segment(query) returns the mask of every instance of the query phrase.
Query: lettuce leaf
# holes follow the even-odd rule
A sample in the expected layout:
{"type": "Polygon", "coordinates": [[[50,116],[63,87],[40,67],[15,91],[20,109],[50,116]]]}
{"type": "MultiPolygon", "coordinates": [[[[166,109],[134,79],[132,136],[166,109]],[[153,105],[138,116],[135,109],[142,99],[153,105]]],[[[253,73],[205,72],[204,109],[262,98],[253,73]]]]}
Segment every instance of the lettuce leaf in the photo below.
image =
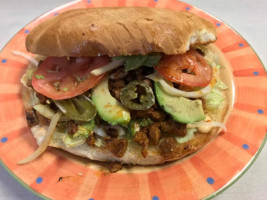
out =
{"type": "Polygon", "coordinates": [[[139,55],[127,56],[123,56],[113,57],[112,60],[125,60],[125,70],[128,71],[136,69],[142,66],[145,66],[152,67],[156,65],[157,65],[161,58],[161,54],[159,53],[149,53],[151,54],[143,55],[139,55]]]}
{"type": "Polygon", "coordinates": [[[96,138],[95,146],[100,147],[98,148],[103,147],[105,146],[105,142],[100,138],[96,138]]]}
{"type": "Polygon", "coordinates": [[[134,136],[136,132],[140,130],[142,127],[146,127],[151,125],[154,122],[149,118],[145,118],[143,119],[135,120],[131,120],[129,124],[129,129],[132,136],[134,136]]]}
{"type": "Polygon", "coordinates": [[[62,138],[64,143],[67,148],[69,148],[81,145],[85,143],[88,137],[92,132],[95,124],[93,119],[87,123],[81,124],[78,125],[78,130],[74,135],[70,134],[67,134],[62,138]]]}
{"type": "Polygon", "coordinates": [[[63,137],[63,141],[66,147],[69,148],[81,145],[85,143],[86,139],[83,135],[81,135],[77,137],[74,138],[71,134],[67,134],[63,137]]]}
{"type": "Polygon", "coordinates": [[[74,138],[79,136],[82,135],[87,138],[90,135],[94,128],[95,124],[94,120],[92,120],[87,123],[80,125],[78,125],[78,130],[73,136],[74,138]]]}
{"type": "Polygon", "coordinates": [[[219,109],[218,108],[224,100],[225,97],[224,96],[223,90],[227,89],[229,87],[226,84],[221,81],[218,81],[214,87],[215,88],[212,88],[211,92],[204,96],[203,98],[205,101],[205,103],[206,109],[211,111],[217,109],[219,109]]]}

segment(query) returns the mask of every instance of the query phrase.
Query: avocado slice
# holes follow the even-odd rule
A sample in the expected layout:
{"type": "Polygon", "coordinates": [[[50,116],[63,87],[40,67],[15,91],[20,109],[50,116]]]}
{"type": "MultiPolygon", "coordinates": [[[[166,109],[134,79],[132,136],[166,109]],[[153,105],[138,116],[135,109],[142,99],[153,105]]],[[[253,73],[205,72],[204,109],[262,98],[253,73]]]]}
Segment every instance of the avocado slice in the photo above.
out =
{"type": "Polygon", "coordinates": [[[113,97],[111,95],[109,91],[108,84],[108,79],[105,79],[92,90],[92,99],[100,117],[104,120],[113,125],[119,124],[125,126],[127,126],[131,118],[130,119],[130,114],[128,110],[118,101],[113,97]]]}
{"type": "Polygon", "coordinates": [[[156,98],[159,104],[163,109],[166,113],[167,113],[177,122],[186,124],[195,122],[200,121],[205,119],[205,115],[203,109],[201,100],[190,100],[181,96],[181,97],[171,95],[165,92],[161,87],[160,83],[156,82],[154,84],[156,96],[156,98]]]}

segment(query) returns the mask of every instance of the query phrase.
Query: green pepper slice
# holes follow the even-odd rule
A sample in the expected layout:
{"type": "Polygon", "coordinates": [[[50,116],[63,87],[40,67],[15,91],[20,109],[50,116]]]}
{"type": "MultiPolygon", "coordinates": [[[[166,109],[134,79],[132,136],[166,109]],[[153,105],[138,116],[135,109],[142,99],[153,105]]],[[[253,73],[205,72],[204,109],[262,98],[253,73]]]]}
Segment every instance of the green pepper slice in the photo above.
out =
{"type": "Polygon", "coordinates": [[[132,109],[133,110],[146,110],[150,108],[155,102],[155,98],[153,92],[153,91],[150,86],[146,83],[142,81],[132,81],[122,89],[120,96],[121,103],[128,108],[132,109]]]}
{"type": "Polygon", "coordinates": [[[96,115],[97,111],[96,108],[90,98],[89,98],[84,95],[81,95],[70,99],[62,100],[54,100],[54,102],[59,109],[67,116],[71,119],[73,120],[80,121],[89,121],[93,119],[96,115]]]}

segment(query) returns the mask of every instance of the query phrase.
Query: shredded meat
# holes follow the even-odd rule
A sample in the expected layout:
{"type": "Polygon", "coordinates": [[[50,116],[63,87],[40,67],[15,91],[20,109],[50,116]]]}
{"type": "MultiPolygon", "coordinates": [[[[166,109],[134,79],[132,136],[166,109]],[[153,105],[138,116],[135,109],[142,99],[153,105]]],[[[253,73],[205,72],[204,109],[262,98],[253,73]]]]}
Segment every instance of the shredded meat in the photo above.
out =
{"type": "Polygon", "coordinates": [[[86,141],[86,143],[90,146],[94,146],[96,141],[95,134],[95,133],[91,134],[90,134],[86,141]]]}
{"type": "Polygon", "coordinates": [[[158,145],[160,137],[161,137],[161,132],[159,128],[158,128],[156,124],[152,124],[149,128],[149,140],[151,145],[158,145]]]}
{"type": "Polygon", "coordinates": [[[108,166],[109,171],[112,173],[114,173],[122,169],[123,165],[121,163],[115,162],[110,162],[108,166]]]}
{"type": "Polygon", "coordinates": [[[106,131],[107,135],[108,135],[113,138],[117,138],[119,134],[118,130],[113,128],[108,128],[106,131]]]}
{"type": "Polygon", "coordinates": [[[127,149],[128,144],[128,140],[126,139],[121,139],[106,137],[105,140],[106,144],[106,148],[114,155],[117,157],[123,157],[127,149]]]}
{"type": "Polygon", "coordinates": [[[78,124],[76,123],[72,120],[67,122],[69,123],[67,124],[68,128],[68,133],[71,134],[75,134],[78,130],[78,124]]]}
{"type": "Polygon", "coordinates": [[[164,138],[162,142],[161,142],[159,146],[161,151],[161,155],[166,159],[172,158],[172,157],[176,156],[178,148],[177,145],[178,144],[174,138],[172,137],[166,137],[168,138],[164,138]]]}
{"type": "Polygon", "coordinates": [[[160,129],[169,136],[177,136],[182,137],[186,135],[187,133],[186,128],[186,124],[183,124],[177,123],[174,121],[170,119],[170,120],[160,122],[160,129]]]}
{"type": "Polygon", "coordinates": [[[32,126],[38,125],[38,119],[36,115],[36,110],[32,107],[30,107],[25,110],[25,111],[27,123],[29,127],[34,127],[32,126]]]}
{"type": "Polygon", "coordinates": [[[144,126],[141,130],[136,132],[134,137],[134,141],[140,145],[144,147],[148,146],[149,142],[149,139],[146,134],[148,131],[149,130],[145,127],[144,126]]]}

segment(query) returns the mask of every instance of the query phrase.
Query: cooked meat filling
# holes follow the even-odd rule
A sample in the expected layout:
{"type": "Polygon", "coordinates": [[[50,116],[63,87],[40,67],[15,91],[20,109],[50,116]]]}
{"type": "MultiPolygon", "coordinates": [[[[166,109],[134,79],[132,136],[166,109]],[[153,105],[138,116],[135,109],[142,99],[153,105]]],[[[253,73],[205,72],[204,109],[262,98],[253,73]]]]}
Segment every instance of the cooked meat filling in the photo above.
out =
{"type": "Polygon", "coordinates": [[[108,128],[106,131],[107,135],[113,138],[117,138],[119,134],[118,130],[113,128],[108,128]]]}
{"type": "Polygon", "coordinates": [[[149,139],[151,145],[158,145],[161,135],[161,132],[158,126],[156,125],[158,124],[153,124],[149,127],[149,131],[148,133],[149,137],[150,141],[149,139]]]}
{"type": "Polygon", "coordinates": [[[105,139],[106,143],[106,147],[114,156],[119,157],[123,157],[127,149],[128,144],[128,140],[126,139],[121,139],[106,137],[105,139]]]}
{"type": "Polygon", "coordinates": [[[142,153],[143,158],[146,158],[148,154],[148,152],[147,147],[143,147],[141,150],[141,155],[142,153]]]}
{"type": "Polygon", "coordinates": [[[163,132],[167,134],[169,136],[175,136],[182,137],[186,135],[187,133],[186,129],[186,125],[184,124],[180,124],[175,122],[171,119],[168,120],[160,122],[160,127],[162,131],[163,132]]]}
{"type": "Polygon", "coordinates": [[[74,134],[78,131],[78,124],[76,123],[72,120],[70,121],[69,121],[67,125],[68,125],[68,133],[73,135],[74,134]]]}
{"type": "Polygon", "coordinates": [[[170,159],[176,156],[177,154],[178,148],[178,144],[174,138],[172,137],[167,137],[165,138],[164,138],[162,142],[161,142],[159,146],[161,151],[161,155],[166,159],[170,159]]]}
{"type": "Polygon", "coordinates": [[[111,173],[114,173],[122,169],[123,165],[121,163],[115,162],[111,162],[108,164],[108,168],[111,173]]]}
{"type": "Polygon", "coordinates": [[[147,135],[148,129],[145,127],[143,128],[139,131],[137,131],[134,137],[134,141],[140,145],[144,147],[147,147],[149,143],[149,139],[147,135]]]}
{"type": "Polygon", "coordinates": [[[91,134],[90,134],[86,141],[86,143],[90,146],[94,146],[96,141],[95,134],[95,133],[91,134]]]}
{"type": "Polygon", "coordinates": [[[36,110],[32,107],[30,107],[25,110],[25,111],[27,123],[29,127],[34,127],[32,126],[38,125],[38,119],[36,114],[36,110]]]}

